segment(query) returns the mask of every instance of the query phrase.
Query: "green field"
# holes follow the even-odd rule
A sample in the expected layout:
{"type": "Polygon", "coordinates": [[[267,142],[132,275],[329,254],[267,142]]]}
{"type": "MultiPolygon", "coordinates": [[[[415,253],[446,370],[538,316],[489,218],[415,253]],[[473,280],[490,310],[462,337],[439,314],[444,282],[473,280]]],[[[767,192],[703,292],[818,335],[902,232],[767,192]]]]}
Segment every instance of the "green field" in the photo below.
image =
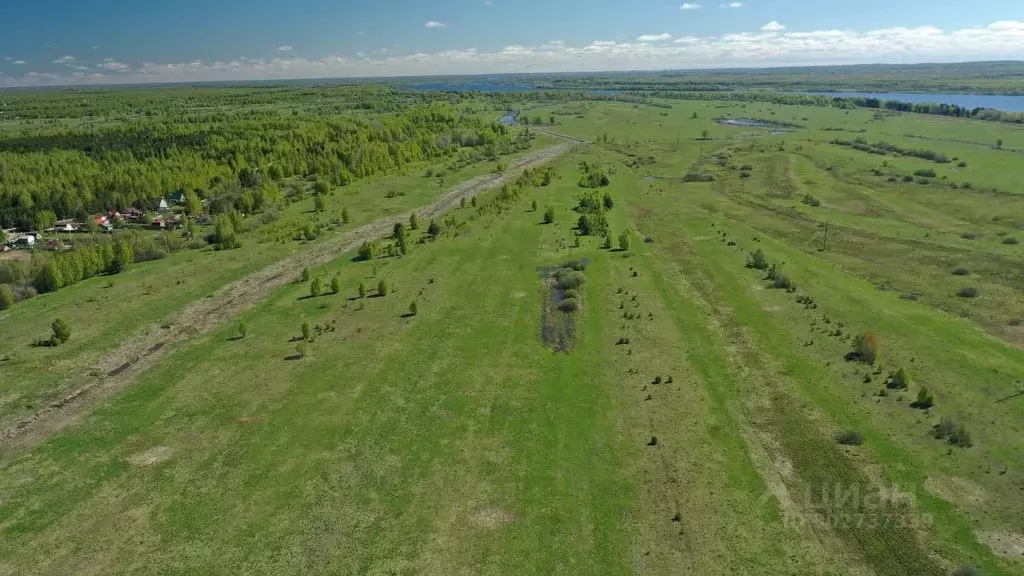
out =
{"type": "MultiPolygon", "coordinates": [[[[523,180],[448,211],[436,235],[423,222],[408,234],[406,255],[363,260],[350,250],[308,271],[326,287],[335,278],[340,292],[310,297],[310,284],[297,277],[210,331],[188,335],[114,395],[59,412],[60,430],[3,446],[0,468],[0,574],[878,574],[950,574],[967,564],[987,575],[1024,573],[1024,315],[1024,244],[1024,170],[1024,130],[1012,125],[929,116],[752,103],[655,101],[664,106],[563,99],[522,105],[554,125],[537,126],[530,148],[503,155],[504,164],[562,142],[559,135],[585,141],[550,161],[551,183],[523,180]],[[615,249],[576,229],[584,165],[604,171],[613,206],[603,208],[615,249]],[[585,260],[576,312],[553,312],[547,270],[585,260]],[[747,262],[758,249],[794,286],[781,290],[747,262]],[[572,348],[555,352],[541,337],[554,318],[570,327],[572,348]],[[874,364],[846,357],[869,329],[881,343],[874,364]],[[944,154],[943,164],[907,153],[879,155],[834,140],[944,154]],[[914,379],[905,390],[887,386],[885,378],[903,367],[914,379]],[[745,127],[715,122],[722,118],[763,120],[789,126],[745,127]],[[947,420],[957,427],[958,445],[932,432],[947,420]],[[934,405],[912,407],[924,387],[934,405]],[[838,442],[843,431],[861,442],[838,442]]],[[[276,223],[244,233],[239,250],[188,250],[15,304],[0,314],[0,417],[5,429],[75,388],[76,376],[147,325],[176,334],[175,312],[250,273],[305,252],[358,225],[391,218],[437,199],[448,186],[496,170],[489,159],[437,178],[424,178],[425,161],[334,190],[326,214],[313,214],[312,198],[288,205],[276,223]],[[314,241],[281,241],[273,229],[338,218],[344,205],[354,220],[314,241]],[[58,348],[30,347],[57,315],[71,322],[73,338],[58,348]]],[[[495,117],[504,106],[483,96],[454,104],[477,118],[495,117]]]]}

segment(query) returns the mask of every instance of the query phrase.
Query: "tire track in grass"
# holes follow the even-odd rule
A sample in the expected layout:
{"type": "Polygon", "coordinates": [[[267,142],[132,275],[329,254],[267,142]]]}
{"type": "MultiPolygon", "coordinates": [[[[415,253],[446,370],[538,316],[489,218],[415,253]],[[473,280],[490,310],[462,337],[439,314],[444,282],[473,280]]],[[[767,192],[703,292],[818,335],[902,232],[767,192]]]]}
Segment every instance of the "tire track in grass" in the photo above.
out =
{"type": "MultiPolygon", "coordinates": [[[[801,489],[845,491],[874,489],[876,483],[861,471],[838,447],[832,439],[824,437],[808,416],[784,390],[768,381],[768,373],[779,373],[759,348],[755,337],[740,323],[720,292],[721,288],[686,239],[682,238],[663,249],[667,259],[675,267],[686,269],[693,297],[703,303],[722,336],[716,336],[706,328],[701,330],[689,323],[690,331],[703,331],[707,339],[702,343],[696,343],[709,363],[700,367],[707,383],[729,384],[717,393],[719,401],[730,402],[726,397],[749,393],[748,402],[758,402],[760,408],[740,407],[749,421],[744,427],[752,426],[769,436],[767,444],[759,449],[770,454],[780,447],[782,454],[775,454],[776,461],[783,457],[795,475],[785,481],[791,492],[802,493],[801,489]],[[730,359],[714,350],[724,346],[733,351],[730,359]],[[751,383],[745,387],[738,387],[735,383],[741,375],[751,383]],[[708,370],[711,364],[718,364],[718,370],[708,370]],[[723,336],[732,344],[728,346],[722,340],[723,336]]],[[[910,510],[897,505],[880,516],[877,510],[866,509],[866,499],[831,491],[832,499],[822,503],[824,509],[798,510],[802,517],[816,521],[815,532],[830,540],[828,534],[834,534],[878,575],[938,575],[943,571],[918,537],[910,510]]],[[[748,431],[747,442],[752,442],[755,436],[748,431]]],[[[679,299],[676,308],[681,310],[683,301],[679,299]]]]}
{"type": "MultiPolygon", "coordinates": [[[[209,297],[192,303],[172,316],[175,331],[170,334],[159,328],[166,320],[144,328],[126,338],[122,344],[102,358],[88,374],[79,377],[84,383],[56,387],[60,389],[74,388],[72,393],[51,402],[44,408],[0,432],[0,452],[6,453],[32,444],[77,420],[83,409],[134,383],[140,373],[153,365],[170,351],[201,334],[208,333],[295,277],[305,268],[320,265],[356,248],[364,241],[377,239],[390,233],[394,222],[408,220],[410,212],[383,218],[329,239],[225,286],[209,297]]],[[[458,205],[463,198],[471,198],[489,189],[514,180],[526,169],[547,163],[570,149],[571,143],[562,143],[515,161],[502,175],[486,174],[453,186],[439,199],[415,212],[424,220],[429,220],[458,205]]]]}

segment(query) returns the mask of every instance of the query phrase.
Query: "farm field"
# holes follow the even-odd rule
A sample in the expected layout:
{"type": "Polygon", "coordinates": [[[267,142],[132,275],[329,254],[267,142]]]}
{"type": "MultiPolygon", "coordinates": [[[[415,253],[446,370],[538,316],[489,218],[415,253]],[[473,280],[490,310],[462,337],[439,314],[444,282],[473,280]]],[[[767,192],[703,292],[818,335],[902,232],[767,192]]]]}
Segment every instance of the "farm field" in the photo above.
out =
{"type": "MultiPolygon", "coordinates": [[[[424,162],[336,189],[318,216],[311,197],[289,205],[277,222],[244,234],[241,249],[185,251],[29,299],[2,312],[0,419],[8,425],[74,388],[72,377],[146,326],[175,334],[174,313],[242,277],[309,253],[355,227],[376,222],[374,248],[351,243],[308,266],[206,331],[183,334],[161,358],[129,375],[121,391],[62,415],[61,430],[0,449],[0,573],[181,574],[922,574],[1024,574],[1024,245],[1024,132],[1018,126],[911,114],[751,103],[657,100],[649,103],[562,99],[521,104],[542,121],[529,148],[502,156],[504,177],[480,181],[487,191],[413,227],[406,213],[435,201],[454,185],[495,171],[489,160],[449,173],[442,184],[423,173],[445,164],[424,162]],[[273,233],[315,218],[335,222],[345,206],[352,222],[309,242],[282,241],[273,233]],[[58,348],[30,347],[57,313],[73,325],[71,340],[58,348]],[[524,176],[517,162],[551,148],[524,176]],[[392,235],[388,219],[405,226],[392,235]]],[[[483,97],[455,104],[481,120],[504,107],[483,97]]]]}

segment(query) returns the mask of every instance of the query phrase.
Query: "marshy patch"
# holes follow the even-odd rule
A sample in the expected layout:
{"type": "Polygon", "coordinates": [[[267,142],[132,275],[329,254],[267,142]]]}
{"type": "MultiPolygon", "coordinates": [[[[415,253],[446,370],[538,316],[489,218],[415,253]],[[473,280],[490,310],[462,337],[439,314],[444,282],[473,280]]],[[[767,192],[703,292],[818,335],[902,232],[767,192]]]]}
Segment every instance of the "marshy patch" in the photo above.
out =
{"type": "Polygon", "coordinates": [[[540,337],[543,343],[557,352],[567,352],[574,346],[576,333],[576,317],[584,307],[583,289],[586,279],[584,272],[588,264],[588,259],[570,261],[561,266],[545,267],[538,269],[541,276],[541,330],[540,337]]]}
{"type": "MultiPolygon", "coordinates": [[[[717,124],[736,127],[759,128],[776,128],[797,129],[804,128],[804,126],[785,122],[764,119],[750,118],[737,118],[719,117],[714,120],[717,124]]],[[[777,130],[777,132],[786,133],[777,130]]]]}

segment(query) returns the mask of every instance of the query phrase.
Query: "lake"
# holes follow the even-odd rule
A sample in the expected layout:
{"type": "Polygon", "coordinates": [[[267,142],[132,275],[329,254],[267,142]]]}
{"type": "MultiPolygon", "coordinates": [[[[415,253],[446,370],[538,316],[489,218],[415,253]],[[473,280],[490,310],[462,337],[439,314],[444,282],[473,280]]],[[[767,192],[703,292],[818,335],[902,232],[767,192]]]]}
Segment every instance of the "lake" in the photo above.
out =
{"type": "Polygon", "coordinates": [[[955,105],[970,109],[979,108],[988,108],[1016,112],[1024,112],[1024,96],[998,95],[949,94],[913,93],[865,93],[843,92],[802,92],[800,94],[833,96],[838,97],[853,97],[876,98],[882,100],[894,100],[913,103],[935,103],[955,105]]]}

